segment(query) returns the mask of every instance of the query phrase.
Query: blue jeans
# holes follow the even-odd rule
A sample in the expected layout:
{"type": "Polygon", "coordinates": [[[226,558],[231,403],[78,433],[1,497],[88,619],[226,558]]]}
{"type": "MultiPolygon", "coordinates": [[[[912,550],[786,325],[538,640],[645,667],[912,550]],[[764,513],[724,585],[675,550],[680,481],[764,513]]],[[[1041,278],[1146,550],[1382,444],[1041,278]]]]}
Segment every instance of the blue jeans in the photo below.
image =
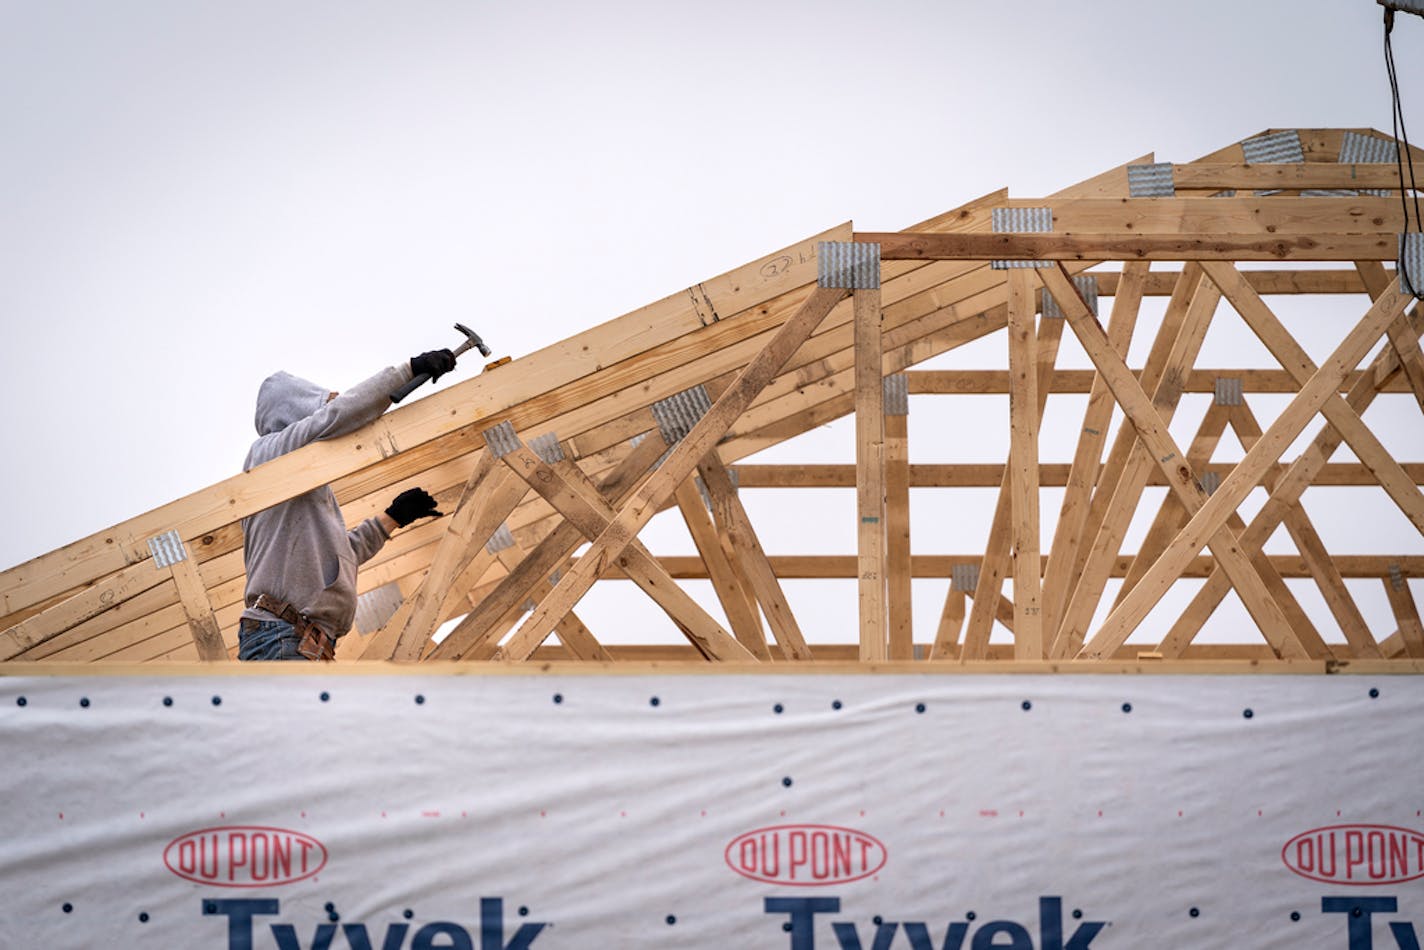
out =
{"type": "Polygon", "coordinates": [[[240,622],[238,659],[242,661],[294,660],[303,661],[307,659],[298,652],[300,638],[292,624],[283,620],[259,621],[245,619],[240,622]]]}

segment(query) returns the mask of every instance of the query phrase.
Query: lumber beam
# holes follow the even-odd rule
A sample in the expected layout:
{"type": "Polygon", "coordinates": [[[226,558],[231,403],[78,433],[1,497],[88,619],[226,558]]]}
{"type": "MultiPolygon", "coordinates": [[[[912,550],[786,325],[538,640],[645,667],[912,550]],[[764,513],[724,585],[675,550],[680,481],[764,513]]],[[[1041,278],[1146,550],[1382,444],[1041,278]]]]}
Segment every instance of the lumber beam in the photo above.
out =
{"type": "Polygon", "coordinates": [[[1010,371],[1010,505],[1012,516],[1012,574],[1014,582],[1014,630],[1016,659],[1040,659],[1044,657],[1041,625],[1038,448],[1040,401],[1037,384],[1040,368],[1037,357],[1034,294],[1038,284],[1029,269],[1018,268],[1009,271],[1008,324],[1008,359],[1010,371]]]}
{"type": "MultiPolygon", "coordinates": [[[[1339,396],[1338,388],[1325,394],[1320,411],[1360,459],[1376,476],[1386,492],[1410,521],[1424,534],[1424,498],[1405,471],[1352,408],[1339,396]]],[[[1276,359],[1302,386],[1319,370],[1261,297],[1251,289],[1234,266],[1221,262],[1203,262],[1203,269],[1276,359]]],[[[1408,355],[1400,361],[1405,368],[1411,365],[1408,357],[1419,353],[1416,339],[1412,349],[1402,343],[1408,355]]],[[[1405,331],[1389,332],[1394,323],[1392,318],[1386,328],[1392,338],[1397,335],[1407,341],[1411,336],[1405,331]]]]}
{"type": "Polygon", "coordinates": [[[1424,657],[1424,627],[1421,623],[1420,614],[1406,577],[1396,569],[1389,578],[1383,579],[1387,599],[1398,624],[1398,634],[1403,644],[1405,655],[1412,658],[1424,657]]]}
{"type": "MultiPolygon", "coordinates": [[[[987,647],[994,619],[1003,620],[1000,603],[1003,582],[1011,567],[1009,560],[1012,542],[1013,464],[1005,468],[978,577],[972,596],[972,607],[965,629],[961,659],[979,659],[987,647]]],[[[1034,354],[1039,380],[1036,396],[1038,413],[1042,412],[1048,394],[1041,381],[1053,371],[1060,346],[1064,321],[1060,319],[1039,320],[1034,354]]],[[[1016,619],[1007,625],[1012,629],[1016,619]]]]}
{"type": "Polygon", "coordinates": [[[1323,230],[1313,234],[1265,235],[1215,232],[1125,235],[1117,233],[1046,234],[1042,233],[978,233],[940,234],[897,232],[857,232],[855,240],[881,244],[884,260],[1002,260],[1111,261],[1156,260],[1181,261],[1223,260],[1238,261],[1393,261],[1398,254],[1397,229],[1365,234],[1323,230]]]}
{"type": "Polygon", "coordinates": [[[522,624],[516,635],[539,642],[552,630],[558,618],[569,612],[607,567],[632,542],[639,531],[728,428],[779,371],[782,366],[848,292],[837,288],[817,288],[798,312],[784,323],[771,342],[754,358],[697,424],[674,448],[662,465],[622,507],[595,540],[587,553],[522,624]]]}
{"type": "Polygon", "coordinates": [[[1121,645],[1176,579],[1185,563],[1197,554],[1205,542],[1223,528],[1231,514],[1307,424],[1333,396],[1344,374],[1355,367],[1373,344],[1383,336],[1391,321],[1402,315],[1410,299],[1393,288],[1384,293],[1346,337],[1226,479],[1209,498],[1195,508],[1187,525],[1180,531],[1171,546],[1144,577],[1127,599],[1116,607],[1080,655],[1099,659],[1121,645]]]}
{"type": "MultiPolygon", "coordinates": [[[[1070,326],[1102,374],[1137,435],[1140,446],[1162,470],[1170,488],[1191,513],[1208,506],[1219,493],[1208,498],[1154,406],[1108,341],[1105,333],[1081,299],[1069,278],[1059,267],[1044,269],[1044,281],[1061,301],[1070,326]]],[[[1238,537],[1223,516],[1203,539],[1231,578],[1243,603],[1267,639],[1288,657],[1306,653],[1258,571],[1269,570],[1269,562],[1253,563],[1242,549],[1238,537]]],[[[1125,641],[1135,624],[1125,630],[1113,648],[1125,641]]],[[[1108,641],[1100,629],[1094,640],[1108,641]]],[[[1137,590],[1153,576],[1149,570],[1137,590]]],[[[1240,477],[1241,466],[1227,481],[1240,477]]],[[[1094,645],[1091,641],[1083,650],[1090,652],[1094,645]]],[[[1131,596],[1116,612],[1131,603],[1131,596]]]]}
{"type": "MultiPolygon", "coordinates": [[[[1318,589],[1355,655],[1364,658],[1382,658],[1378,647],[1339,570],[1303,507],[1298,502],[1289,506],[1284,517],[1285,525],[1318,589]]],[[[1249,406],[1244,402],[1226,408],[1226,416],[1242,447],[1248,451],[1261,439],[1263,430],[1249,406]]],[[[1275,493],[1279,486],[1280,477],[1273,471],[1267,473],[1262,483],[1270,493],[1275,493]]],[[[1311,623],[1308,618],[1296,622],[1299,629],[1311,623]]]]}
{"type": "Polygon", "coordinates": [[[860,562],[858,589],[860,655],[861,661],[880,661],[887,658],[885,490],[884,453],[884,395],[882,369],[882,317],[879,286],[854,290],[853,296],[855,355],[855,408],[858,554],[860,562]]]}
{"type": "Polygon", "coordinates": [[[714,451],[709,453],[698,462],[698,473],[708,494],[714,521],[720,534],[726,538],[737,570],[758,602],[775,638],[782,657],[788,660],[811,659],[806,641],[783,590],[725,467],[714,451]]]}
{"type": "Polygon", "coordinates": [[[888,642],[888,657],[893,660],[914,659],[911,553],[911,520],[909,488],[908,429],[908,396],[903,375],[886,377],[884,431],[886,571],[888,642]]]}
{"type": "MultiPolygon", "coordinates": [[[[451,519],[445,535],[439,543],[423,582],[408,602],[414,605],[399,633],[390,658],[397,661],[416,660],[423,653],[438,624],[439,612],[450,583],[475,553],[486,546],[528,491],[528,487],[504,466],[495,466],[491,459],[491,467],[471,478],[451,519]]],[[[483,457],[479,468],[485,469],[483,457]]]]}
{"type": "MultiPolygon", "coordinates": [[[[530,450],[510,429],[506,436],[511,443],[499,458],[592,541],[614,521],[617,514],[576,465],[566,459],[550,464],[530,450]]],[[[756,658],[685,593],[635,537],[614,556],[627,575],[668,613],[673,622],[709,660],[746,659],[756,658]]],[[[547,631],[525,624],[496,654],[496,658],[514,661],[526,660],[557,625],[557,620],[547,631]]],[[[587,561],[587,555],[575,565],[570,574],[587,561]]],[[[545,602],[554,595],[545,594],[545,602]]]]}
{"type": "MultiPolygon", "coordinates": [[[[502,621],[534,594],[539,585],[556,570],[561,569],[585,539],[577,527],[562,519],[529,553],[514,570],[510,571],[452,630],[430,656],[437,659],[455,659],[487,642],[499,643],[494,634],[507,632],[507,626],[500,630],[502,621]]],[[[627,497],[660,457],[666,446],[659,431],[653,430],[605,476],[598,490],[615,503],[627,497]]]]}
{"type": "MultiPolygon", "coordinates": [[[[855,469],[853,464],[821,463],[794,464],[784,463],[738,463],[729,469],[736,474],[740,489],[846,489],[855,487],[855,469]]],[[[1005,463],[912,463],[907,466],[908,486],[912,488],[939,488],[998,487],[1002,482],[1007,468],[1005,463]]],[[[1357,463],[1331,463],[1322,468],[1312,487],[1378,486],[1378,481],[1365,465],[1357,463]]],[[[1071,472],[1072,464],[1040,461],[1039,480],[1042,487],[1063,487],[1076,484],[1071,472]]],[[[1415,485],[1424,485],[1424,462],[1401,462],[1404,470],[1415,485]]],[[[1236,463],[1207,461],[1198,471],[1225,477],[1236,463]]],[[[1085,463],[1084,476],[1090,489],[1102,462],[1085,463]]],[[[1156,470],[1148,474],[1147,486],[1162,486],[1166,482],[1156,470]]],[[[1278,462],[1270,471],[1277,476],[1283,475],[1288,466],[1278,462]]],[[[1063,538],[1063,532],[1055,531],[1055,538],[1063,538]]]]}
{"type": "MultiPolygon", "coordinates": [[[[1148,473],[1157,469],[1139,445],[1135,429],[1129,424],[1120,427],[1106,464],[1100,471],[1086,512],[1074,513],[1061,555],[1050,578],[1054,586],[1052,657],[1067,657],[1078,649],[1105,590],[1106,566],[1120,549],[1148,473]]],[[[1175,413],[1181,393],[1176,384],[1195,359],[1217,304],[1217,294],[1206,282],[1198,264],[1189,264],[1180,274],[1178,287],[1167,307],[1138,382],[1144,391],[1153,392],[1153,404],[1166,420],[1175,413]]],[[[1105,408],[1100,404],[1091,422],[1103,421],[1117,403],[1111,402],[1105,408]]],[[[1104,372],[1098,371],[1103,392],[1114,395],[1104,372]]],[[[1104,426],[1088,425],[1102,432],[1104,426]]]]}
{"type": "MultiPolygon", "coordinates": [[[[1316,478],[1342,440],[1332,427],[1321,431],[1279,479],[1267,502],[1252,520],[1242,541],[1257,548],[1261,547],[1316,478]]],[[[1226,593],[1227,585],[1223,576],[1215,570],[1158,644],[1157,651],[1167,658],[1180,656],[1226,593]]],[[[1347,394],[1346,400],[1358,413],[1363,413],[1378,395],[1379,387],[1399,372],[1400,367],[1392,349],[1380,353],[1347,394]]],[[[1414,317],[1408,324],[1417,338],[1424,325],[1417,308],[1414,317]]],[[[1339,566],[1343,559],[1336,557],[1339,566]]]]}
{"type": "MultiPolygon", "coordinates": [[[[1072,462],[1065,481],[1065,488],[1042,586],[1043,629],[1046,643],[1051,651],[1074,575],[1074,569],[1081,564],[1078,554],[1083,542],[1083,529],[1089,516],[1092,491],[1100,472],[1102,455],[1115,404],[1101,373],[1091,373],[1092,383],[1072,462]]],[[[1121,283],[1115,296],[1107,334],[1114,351],[1126,358],[1137,319],[1150,265],[1145,262],[1132,262],[1124,266],[1121,283]]],[[[1040,484],[1044,483],[1044,471],[1040,464],[1040,484]]]]}
{"type": "Polygon", "coordinates": [[[679,510],[702,560],[706,572],[735,636],[760,660],[770,660],[770,655],[758,608],[726,552],[709,507],[705,505],[692,479],[681,482],[674,493],[679,510]]]}

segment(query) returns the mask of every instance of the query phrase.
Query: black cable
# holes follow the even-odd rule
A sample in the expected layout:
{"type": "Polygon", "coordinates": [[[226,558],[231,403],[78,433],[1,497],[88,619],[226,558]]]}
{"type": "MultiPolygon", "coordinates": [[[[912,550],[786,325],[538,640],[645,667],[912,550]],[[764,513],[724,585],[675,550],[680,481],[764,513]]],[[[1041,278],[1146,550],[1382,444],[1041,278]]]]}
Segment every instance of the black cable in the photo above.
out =
{"type": "MultiPolygon", "coordinates": [[[[1424,232],[1424,220],[1421,216],[1419,204],[1419,189],[1415,179],[1413,157],[1408,140],[1392,47],[1391,35],[1394,23],[1394,10],[1386,8],[1384,12],[1384,55],[1391,92],[1392,118],[1392,129],[1395,140],[1396,162],[1400,178],[1400,193],[1405,235],[1410,231],[1409,212],[1409,202],[1404,185],[1404,171],[1407,160],[1409,174],[1409,190],[1413,191],[1414,219],[1414,230],[1424,232]]],[[[1417,288],[1408,271],[1402,252],[1398,265],[1402,290],[1416,297],[1424,298],[1424,286],[1417,288]]]]}

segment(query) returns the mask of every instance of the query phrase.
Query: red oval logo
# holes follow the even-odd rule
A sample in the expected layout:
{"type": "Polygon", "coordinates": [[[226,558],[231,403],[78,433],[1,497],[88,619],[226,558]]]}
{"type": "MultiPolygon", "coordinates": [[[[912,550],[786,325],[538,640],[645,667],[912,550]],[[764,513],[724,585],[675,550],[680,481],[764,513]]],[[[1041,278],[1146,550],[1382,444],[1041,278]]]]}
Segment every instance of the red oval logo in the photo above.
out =
{"type": "Polygon", "coordinates": [[[1282,848],[1282,860],[1289,869],[1300,876],[1324,883],[1365,886],[1400,883],[1424,877],[1424,834],[1401,827],[1367,824],[1347,824],[1314,829],[1295,836],[1282,848]]]}
{"type": "Polygon", "coordinates": [[[164,850],[164,863],[175,875],[196,883],[224,887],[270,887],[288,884],[314,876],[326,865],[328,851],[320,841],[302,832],[263,826],[224,826],[193,831],[174,839],[164,850]]]}
{"type": "Polygon", "coordinates": [[[857,830],[837,826],[804,824],[766,827],[747,832],[733,839],[727,846],[724,856],[729,867],[737,873],[752,880],[781,885],[816,886],[847,883],[871,876],[884,866],[888,857],[886,848],[877,838],[857,830]]]}

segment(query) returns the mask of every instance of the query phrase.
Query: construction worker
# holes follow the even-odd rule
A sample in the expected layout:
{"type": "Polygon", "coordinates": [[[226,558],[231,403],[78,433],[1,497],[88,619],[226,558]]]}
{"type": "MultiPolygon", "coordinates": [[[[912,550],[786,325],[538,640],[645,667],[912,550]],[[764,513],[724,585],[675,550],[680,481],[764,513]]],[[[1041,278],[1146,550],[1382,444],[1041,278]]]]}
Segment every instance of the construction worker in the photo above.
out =
{"type": "MultiPolygon", "coordinates": [[[[348,531],[330,486],[322,486],[242,519],[247,582],[239,633],[239,660],[332,660],[336,640],[349,630],[356,612],[356,568],[375,554],[395,530],[423,517],[440,516],[435,499],[420,487],[401,492],[385,510],[348,531]]],[[[246,457],[244,472],[314,441],[343,436],[375,420],[392,404],[391,395],[422,373],[434,380],[455,367],[455,358],[450,349],[425,352],[404,363],[386,369],[341,394],[281,371],[262,381],[257,398],[255,420],[258,437],[246,457]]]]}

